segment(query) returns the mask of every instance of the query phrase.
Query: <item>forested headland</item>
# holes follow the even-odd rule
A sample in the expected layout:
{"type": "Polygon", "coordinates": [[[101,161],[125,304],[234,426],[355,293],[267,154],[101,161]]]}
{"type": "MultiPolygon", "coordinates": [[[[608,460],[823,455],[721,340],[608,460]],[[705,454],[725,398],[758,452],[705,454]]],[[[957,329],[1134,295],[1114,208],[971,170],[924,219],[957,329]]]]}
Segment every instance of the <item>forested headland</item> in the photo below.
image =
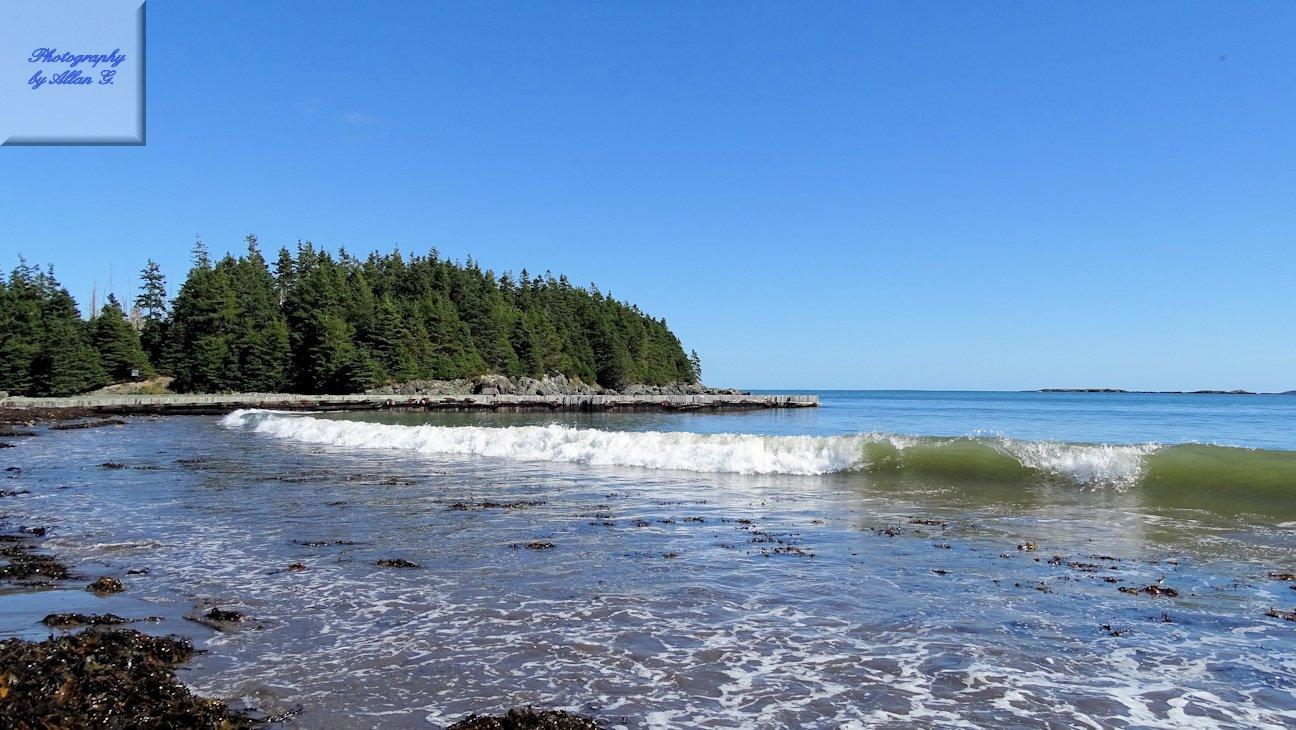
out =
{"type": "Polygon", "coordinates": [[[353,393],[387,384],[419,379],[447,380],[488,374],[540,377],[559,374],[605,388],[699,382],[701,367],[695,351],[688,355],[665,322],[597,289],[573,286],[564,275],[495,274],[470,259],[462,263],[441,258],[435,250],[423,256],[372,253],[363,259],[318,249],[308,242],[280,249],[272,265],[261,252],[255,236],[248,236],[246,254],[213,259],[201,240],[195,247],[192,267],[172,300],[161,268],[151,259],[142,271],[139,292],[129,310],[113,296],[87,321],[52,271],[21,262],[0,285],[0,389],[19,396],[73,395],[114,383],[164,374],[173,376],[172,389],[187,392],[264,392],[353,393]]]}

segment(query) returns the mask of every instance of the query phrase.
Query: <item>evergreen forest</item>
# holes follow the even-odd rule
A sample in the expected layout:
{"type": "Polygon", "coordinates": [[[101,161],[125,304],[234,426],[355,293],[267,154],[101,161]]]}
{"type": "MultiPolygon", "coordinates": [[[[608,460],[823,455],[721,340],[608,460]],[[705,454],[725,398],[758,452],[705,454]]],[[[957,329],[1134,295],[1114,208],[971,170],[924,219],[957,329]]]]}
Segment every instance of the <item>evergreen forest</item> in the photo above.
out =
{"type": "Polygon", "coordinates": [[[563,276],[506,273],[498,276],[471,260],[458,262],[441,258],[435,250],[421,256],[372,253],[360,260],[343,250],[334,255],[307,242],[279,250],[272,263],[262,254],[255,236],[247,236],[245,253],[214,260],[201,240],[195,245],[192,266],[172,299],[161,267],[150,260],[141,272],[138,293],[129,310],[111,294],[88,321],[49,267],[42,269],[21,261],[0,286],[0,390],[17,395],[70,395],[158,374],[173,375],[172,389],[184,392],[262,392],[353,393],[386,384],[419,379],[447,380],[488,374],[540,377],[558,374],[608,388],[698,382],[701,368],[696,353],[687,354],[666,323],[597,289],[574,286],[563,276]]]}

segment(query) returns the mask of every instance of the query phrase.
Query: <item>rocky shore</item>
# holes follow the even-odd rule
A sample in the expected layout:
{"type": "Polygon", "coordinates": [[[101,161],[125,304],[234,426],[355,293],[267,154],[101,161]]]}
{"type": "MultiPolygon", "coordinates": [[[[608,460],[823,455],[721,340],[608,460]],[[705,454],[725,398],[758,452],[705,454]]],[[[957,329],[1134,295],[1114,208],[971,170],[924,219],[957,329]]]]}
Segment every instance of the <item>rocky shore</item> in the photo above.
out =
{"type": "Polygon", "coordinates": [[[438,395],[521,395],[544,396],[598,395],[657,396],[696,395],[746,395],[745,391],[737,389],[712,388],[698,383],[674,383],[658,386],[654,385],[634,384],[618,389],[605,388],[561,375],[552,375],[539,379],[524,376],[514,379],[499,374],[488,374],[469,379],[439,380],[419,380],[367,390],[365,394],[374,395],[427,396],[438,395]]]}
{"type": "MultiPolygon", "coordinates": [[[[32,499],[21,467],[14,465],[0,471],[6,488],[0,490],[0,601],[24,594],[80,587],[104,602],[104,613],[61,612],[47,614],[40,622],[52,631],[45,640],[0,639],[0,728],[201,728],[215,730],[279,726],[302,711],[302,705],[274,716],[237,701],[194,694],[177,673],[200,651],[191,638],[177,634],[160,635],[161,625],[142,630],[122,626],[164,624],[166,618],[137,615],[120,607],[121,596],[130,596],[129,586],[109,574],[90,580],[98,566],[65,564],[49,547],[45,526],[15,525],[16,518],[36,516],[22,509],[13,514],[8,509],[32,499]]],[[[496,715],[469,714],[451,727],[467,730],[594,730],[602,726],[593,718],[560,710],[517,707],[496,715]]],[[[90,414],[69,409],[34,412],[0,409],[0,430],[21,427],[57,429],[61,425],[84,420],[90,414]]],[[[239,611],[201,605],[182,617],[216,631],[227,631],[248,617],[239,611]]],[[[119,462],[104,462],[99,468],[112,470],[135,468],[119,462]]],[[[125,572],[141,580],[150,573],[146,567],[125,572]]],[[[396,567],[414,566],[406,560],[378,561],[396,567]]],[[[306,566],[296,562],[287,571],[306,570],[306,566]]]]}

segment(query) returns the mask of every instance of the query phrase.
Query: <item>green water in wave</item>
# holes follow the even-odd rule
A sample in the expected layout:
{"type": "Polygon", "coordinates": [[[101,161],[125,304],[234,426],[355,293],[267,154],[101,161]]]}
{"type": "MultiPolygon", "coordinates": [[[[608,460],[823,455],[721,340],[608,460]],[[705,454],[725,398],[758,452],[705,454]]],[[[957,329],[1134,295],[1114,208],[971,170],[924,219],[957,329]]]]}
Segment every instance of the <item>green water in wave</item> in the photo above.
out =
{"type": "Polygon", "coordinates": [[[1275,521],[1296,520],[1296,452],[1189,444],[1155,447],[1041,443],[962,438],[958,439],[921,439],[899,446],[886,442],[865,444],[861,470],[875,480],[936,480],[965,488],[990,491],[1044,483],[1068,484],[1093,489],[1121,489],[1137,495],[1148,506],[1197,509],[1227,515],[1253,513],[1275,521]]]}

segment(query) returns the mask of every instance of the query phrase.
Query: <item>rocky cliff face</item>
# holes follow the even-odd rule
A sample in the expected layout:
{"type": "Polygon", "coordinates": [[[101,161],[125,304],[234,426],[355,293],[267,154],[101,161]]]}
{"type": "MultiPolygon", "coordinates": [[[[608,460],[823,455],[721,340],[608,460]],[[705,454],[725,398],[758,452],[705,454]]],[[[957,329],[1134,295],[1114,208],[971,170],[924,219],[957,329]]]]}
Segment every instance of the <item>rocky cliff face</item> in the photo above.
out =
{"type": "Polygon", "coordinates": [[[665,395],[741,395],[741,390],[710,388],[696,383],[680,383],[658,386],[635,384],[620,390],[607,389],[560,375],[552,375],[539,379],[524,376],[514,379],[501,375],[490,374],[470,379],[442,380],[419,380],[367,390],[366,394],[411,396],[424,395],[539,395],[544,396],[567,395],[633,395],[642,396],[665,395]]]}

